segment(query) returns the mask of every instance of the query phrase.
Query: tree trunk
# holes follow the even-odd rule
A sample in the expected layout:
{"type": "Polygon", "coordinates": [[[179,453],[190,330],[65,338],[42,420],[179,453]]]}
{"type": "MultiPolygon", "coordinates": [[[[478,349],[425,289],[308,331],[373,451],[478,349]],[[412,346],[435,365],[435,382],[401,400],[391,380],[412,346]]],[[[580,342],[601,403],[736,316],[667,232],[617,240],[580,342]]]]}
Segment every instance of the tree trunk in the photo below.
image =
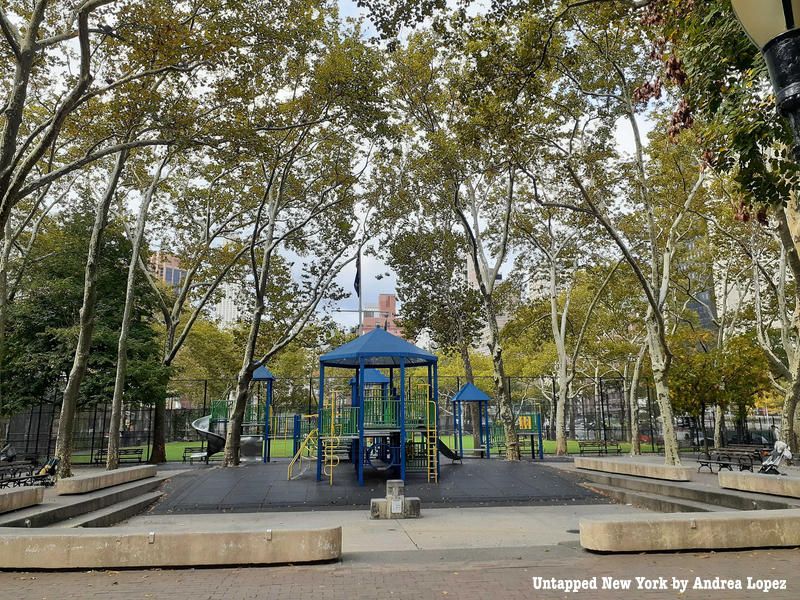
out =
{"type": "Polygon", "coordinates": [[[490,331],[490,349],[493,365],[493,375],[495,394],[499,401],[499,415],[504,428],[506,443],[506,460],[517,461],[521,458],[515,418],[509,389],[507,385],[504,367],[503,353],[495,309],[492,298],[484,296],[490,331]]]}
{"type": "Polygon", "coordinates": [[[647,320],[649,353],[651,358],[657,403],[661,414],[662,421],[665,464],[670,465],[681,465],[669,395],[668,374],[668,355],[658,334],[656,322],[651,318],[647,320]]]}
{"type": "Polygon", "coordinates": [[[629,394],[630,429],[631,449],[631,456],[641,455],[641,447],[639,427],[639,410],[638,393],[642,363],[647,349],[647,345],[643,344],[638,354],[635,362],[630,385],[629,394]]]}
{"type": "Polygon", "coordinates": [[[714,438],[714,446],[718,448],[723,447],[722,432],[724,429],[724,411],[721,405],[717,404],[715,407],[714,438]]]}
{"type": "Polygon", "coordinates": [[[243,418],[249,397],[249,389],[252,378],[253,369],[244,367],[237,377],[237,391],[234,405],[234,409],[228,421],[223,467],[237,466],[240,462],[240,454],[241,432],[243,422],[243,418]]]}
{"type": "Polygon", "coordinates": [[[800,378],[796,374],[792,383],[785,396],[781,419],[781,437],[790,447],[793,453],[798,453],[798,442],[795,427],[796,416],[798,401],[800,398],[800,378]]]}
{"type": "MultiPolygon", "coordinates": [[[[153,410],[152,439],[152,446],[148,462],[151,464],[161,464],[166,462],[166,400],[165,396],[160,396],[155,399],[153,410]]],[[[164,345],[164,356],[162,364],[166,367],[169,368],[175,355],[173,351],[178,324],[178,320],[176,319],[165,323],[167,328],[164,345]]]]}
{"type": "Polygon", "coordinates": [[[8,293],[8,263],[10,255],[10,222],[8,220],[4,229],[2,248],[2,253],[0,253],[0,407],[2,407],[3,401],[3,390],[5,366],[6,329],[7,325],[8,293]]]}
{"type": "Polygon", "coordinates": [[[263,300],[263,291],[266,286],[269,259],[266,253],[261,267],[262,271],[259,281],[261,293],[259,293],[242,361],[242,366],[237,378],[237,391],[233,411],[229,419],[228,424],[223,464],[224,467],[237,466],[241,460],[239,455],[243,417],[249,397],[249,390],[255,366],[253,362],[264,307],[263,300]]]}
{"type": "Polygon", "coordinates": [[[56,446],[56,457],[59,461],[59,472],[61,477],[71,477],[71,465],[73,426],[79,391],[87,367],[92,340],[96,308],[97,284],[102,236],[107,223],[109,209],[127,157],[127,151],[121,151],[107,188],[96,207],[96,213],[87,256],[83,300],[79,320],[79,335],[72,366],[63,396],[56,446]]]}
{"type": "Polygon", "coordinates": [[[135,297],[135,280],[148,211],[155,190],[160,180],[164,161],[156,169],[152,183],[143,197],[139,210],[135,232],[132,241],[131,259],[129,264],[126,288],[125,302],[118,344],[117,362],[107,453],[107,470],[117,469],[119,465],[119,450],[121,417],[127,371],[127,362],[128,340],[135,297]]]}
{"type": "Polygon", "coordinates": [[[556,445],[555,455],[562,456],[567,454],[566,425],[566,409],[569,387],[566,364],[560,362],[558,372],[558,393],[556,405],[556,421],[555,425],[556,445]]]}

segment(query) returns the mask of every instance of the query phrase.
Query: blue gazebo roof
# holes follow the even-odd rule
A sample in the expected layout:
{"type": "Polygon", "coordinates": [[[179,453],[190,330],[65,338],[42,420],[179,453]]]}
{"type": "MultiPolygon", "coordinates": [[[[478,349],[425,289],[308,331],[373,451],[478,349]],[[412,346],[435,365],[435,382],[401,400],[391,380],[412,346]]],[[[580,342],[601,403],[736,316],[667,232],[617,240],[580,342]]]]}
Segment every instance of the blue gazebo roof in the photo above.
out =
{"type": "Polygon", "coordinates": [[[459,390],[453,398],[453,402],[475,402],[488,401],[491,399],[488,395],[471,383],[467,383],[459,390]]]}
{"type": "MultiPolygon", "coordinates": [[[[383,385],[390,383],[390,379],[376,369],[371,368],[369,369],[365,369],[364,378],[364,383],[367,385],[374,385],[378,384],[383,385]]],[[[355,376],[350,379],[350,384],[353,385],[357,382],[355,376]]]]}
{"type": "Polygon", "coordinates": [[[275,377],[267,367],[262,365],[260,366],[254,371],[252,379],[254,381],[260,381],[275,380],[275,377]]]}
{"type": "Polygon", "coordinates": [[[350,368],[358,368],[362,358],[366,367],[381,368],[400,367],[400,359],[405,359],[405,366],[410,367],[431,365],[437,362],[436,356],[378,327],[372,331],[320,357],[320,364],[326,366],[350,368]]]}

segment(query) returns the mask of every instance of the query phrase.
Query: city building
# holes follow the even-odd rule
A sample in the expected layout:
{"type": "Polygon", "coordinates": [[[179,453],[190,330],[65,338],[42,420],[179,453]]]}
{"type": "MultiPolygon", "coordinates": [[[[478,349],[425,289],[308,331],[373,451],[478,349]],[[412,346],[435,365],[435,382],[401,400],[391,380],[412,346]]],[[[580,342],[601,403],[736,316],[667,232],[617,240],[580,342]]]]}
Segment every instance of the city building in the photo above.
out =
{"type": "Polygon", "coordinates": [[[178,258],[172,255],[158,251],[150,257],[150,267],[153,273],[163,282],[175,288],[179,287],[187,274],[186,270],[181,269],[180,262],[178,258]]]}
{"type": "Polygon", "coordinates": [[[396,322],[397,312],[397,299],[395,294],[378,294],[378,306],[368,306],[363,308],[363,321],[360,335],[368,333],[372,331],[377,327],[383,328],[391,334],[402,337],[402,331],[396,322]]]}
{"type": "Polygon", "coordinates": [[[241,289],[236,285],[229,283],[223,283],[218,287],[221,294],[220,300],[210,306],[210,316],[214,320],[224,329],[230,328],[237,324],[242,318],[245,313],[245,308],[241,296],[241,289]]]}

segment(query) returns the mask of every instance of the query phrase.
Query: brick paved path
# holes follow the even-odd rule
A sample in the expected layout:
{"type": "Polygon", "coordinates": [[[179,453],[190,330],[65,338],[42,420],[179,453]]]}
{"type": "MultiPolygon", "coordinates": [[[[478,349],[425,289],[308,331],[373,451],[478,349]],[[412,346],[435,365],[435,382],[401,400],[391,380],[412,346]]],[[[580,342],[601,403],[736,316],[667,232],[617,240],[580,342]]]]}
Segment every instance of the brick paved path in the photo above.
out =
{"type": "Polygon", "coordinates": [[[455,551],[390,552],[349,556],[340,564],[293,567],[152,571],[38,573],[0,573],[0,599],[78,600],[100,598],[126,599],[211,600],[269,599],[273,600],[343,600],[358,599],[439,600],[587,598],[610,598],[614,599],[707,598],[724,600],[740,598],[800,598],[800,550],[781,550],[726,553],[606,556],[588,554],[576,548],[563,545],[537,548],[455,551]],[[676,592],[583,592],[574,594],[534,591],[531,578],[536,575],[546,577],[585,577],[610,575],[629,578],[636,576],[693,578],[697,576],[731,578],[787,578],[789,590],[782,592],[689,591],[682,597],[676,592]]]}

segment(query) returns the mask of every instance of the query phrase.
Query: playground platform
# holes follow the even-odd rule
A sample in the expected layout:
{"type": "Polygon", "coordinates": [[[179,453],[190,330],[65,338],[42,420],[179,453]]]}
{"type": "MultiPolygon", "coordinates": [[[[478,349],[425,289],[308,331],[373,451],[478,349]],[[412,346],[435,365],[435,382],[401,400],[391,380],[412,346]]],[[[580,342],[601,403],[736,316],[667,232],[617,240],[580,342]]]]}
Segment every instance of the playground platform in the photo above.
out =
{"type": "MultiPolygon", "coordinates": [[[[164,486],[162,499],[151,509],[151,514],[324,510],[369,509],[370,498],[384,496],[386,476],[366,475],[365,485],[361,487],[353,476],[339,476],[331,487],[325,482],[316,482],[310,472],[299,479],[287,481],[287,461],[281,461],[265,464],[249,464],[227,469],[216,467],[194,469],[172,477],[164,486]]],[[[539,462],[522,461],[513,463],[498,459],[486,460],[468,460],[461,464],[442,463],[439,483],[428,483],[423,475],[407,477],[406,494],[420,497],[424,508],[531,505],[605,504],[611,502],[602,496],[579,485],[580,476],[566,471],[547,468],[539,462]]],[[[347,469],[343,465],[336,472],[343,475],[347,469]]]]}

